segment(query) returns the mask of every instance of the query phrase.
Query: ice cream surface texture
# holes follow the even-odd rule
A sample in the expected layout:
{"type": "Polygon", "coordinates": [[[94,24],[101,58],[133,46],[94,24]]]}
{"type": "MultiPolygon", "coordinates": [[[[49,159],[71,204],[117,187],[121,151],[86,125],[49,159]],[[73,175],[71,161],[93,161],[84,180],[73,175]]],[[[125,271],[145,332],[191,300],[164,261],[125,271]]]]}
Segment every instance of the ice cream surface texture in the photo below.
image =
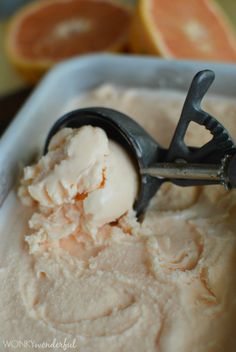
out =
{"type": "MultiPolygon", "coordinates": [[[[138,222],[132,209],[133,200],[137,191],[137,182],[135,170],[129,158],[118,145],[110,141],[102,130],[86,126],[78,130],[63,129],[51,141],[49,152],[34,165],[26,168],[17,197],[16,190],[12,190],[1,209],[0,285],[0,352],[5,351],[4,342],[18,339],[38,344],[66,343],[76,346],[66,349],[78,352],[147,352],[234,352],[236,348],[235,328],[236,324],[236,219],[236,190],[226,191],[220,186],[182,188],[168,184],[163,185],[151,202],[142,221],[138,222]],[[88,147],[80,149],[80,142],[88,147]],[[120,197],[121,191],[126,197],[120,197]]],[[[176,92],[141,89],[127,89],[104,85],[68,103],[63,112],[86,106],[107,106],[121,111],[136,119],[162,146],[168,147],[181,111],[184,95],[176,92]]],[[[232,136],[236,139],[236,102],[219,96],[206,99],[205,109],[218,118],[229,130],[232,136]]],[[[194,127],[188,131],[188,142],[195,146],[205,143],[209,137],[205,130],[194,127]]]]}

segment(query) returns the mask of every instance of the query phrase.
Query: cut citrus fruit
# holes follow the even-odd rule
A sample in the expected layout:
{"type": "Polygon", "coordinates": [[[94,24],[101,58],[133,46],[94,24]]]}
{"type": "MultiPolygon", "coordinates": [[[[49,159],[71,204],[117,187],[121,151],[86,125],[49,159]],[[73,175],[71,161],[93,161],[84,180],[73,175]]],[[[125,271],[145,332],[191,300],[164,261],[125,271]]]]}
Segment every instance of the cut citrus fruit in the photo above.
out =
{"type": "Polygon", "coordinates": [[[226,17],[223,12],[213,0],[140,0],[137,7],[137,10],[131,30],[131,48],[134,52],[160,55],[167,58],[177,58],[233,62],[236,61],[236,38],[232,29],[226,17]]]}
{"type": "Polygon", "coordinates": [[[110,0],[43,0],[27,6],[14,16],[10,24],[6,44],[10,60],[20,72],[22,72],[26,78],[32,82],[37,81],[46,70],[56,63],[64,59],[81,54],[103,51],[119,51],[123,48],[127,41],[132,12],[129,7],[110,0]]]}

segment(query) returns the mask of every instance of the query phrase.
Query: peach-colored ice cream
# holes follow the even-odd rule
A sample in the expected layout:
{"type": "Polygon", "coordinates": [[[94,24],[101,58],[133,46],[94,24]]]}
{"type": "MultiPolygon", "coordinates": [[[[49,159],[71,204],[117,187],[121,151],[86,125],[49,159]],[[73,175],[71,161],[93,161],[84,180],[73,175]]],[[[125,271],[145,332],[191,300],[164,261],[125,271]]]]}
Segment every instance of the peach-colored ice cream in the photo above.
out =
{"type": "MultiPolygon", "coordinates": [[[[152,200],[141,222],[137,221],[132,205],[137,191],[136,173],[126,153],[116,144],[108,140],[106,134],[98,128],[86,126],[79,130],[63,129],[51,141],[49,153],[32,166],[26,167],[19,191],[20,200],[13,189],[4,205],[1,214],[4,228],[1,232],[6,240],[0,250],[0,352],[4,351],[2,340],[18,339],[29,340],[39,343],[52,341],[74,343],[75,352],[160,352],[234,352],[236,348],[235,332],[236,318],[236,219],[236,190],[227,191],[220,186],[182,188],[165,183],[152,200]],[[118,180],[127,180],[126,185],[118,180]],[[81,150],[81,144],[88,146],[81,150]]],[[[135,89],[123,89],[105,85],[71,101],[65,110],[88,106],[106,106],[120,110],[136,119],[156,139],[164,146],[168,146],[179,117],[184,97],[182,93],[135,89]]],[[[236,100],[216,97],[206,100],[205,108],[222,122],[236,139],[236,100]]],[[[205,130],[194,128],[188,131],[188,143],[195,145],[205,143],[209,136],[205,130]]]]}
{"type": "Polygon", "coordinates": [[[100,128],[89,126],[85,126],[78,129],[65,128],[58,132],[52,139],[49,145],[48,153],[39,160],[37,164],[25,168],[21,186],[19,192],[22,202],[27,205],[36,204],[37,210],[28,223],[32,231],[31,235],[26,237],[31,253],[39,250],[46,245],[54,244],[59,240],[72,236],[79,237],[85,233],[95,238],[99,229],[104,225],[116,220],[132,209],[138,190],[138,176],[131,159],[124,149],[115,142],[108,139],[104,131],[100,128]]]}

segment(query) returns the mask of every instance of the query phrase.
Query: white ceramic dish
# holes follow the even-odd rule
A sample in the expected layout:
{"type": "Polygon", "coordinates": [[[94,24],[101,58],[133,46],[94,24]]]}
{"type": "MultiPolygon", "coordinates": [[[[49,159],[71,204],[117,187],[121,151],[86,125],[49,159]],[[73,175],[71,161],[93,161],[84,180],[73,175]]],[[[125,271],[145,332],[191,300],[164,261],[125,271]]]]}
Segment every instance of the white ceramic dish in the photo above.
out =
{"type": "Polygon", "coordinates": [[[128,87],[141,87],[173,89],[186,91],[193,76],[197,71],[207,68],[213,69],[216,73],[216,81],[210,92],[230,97],[236,96],[236,65],[228,64],[217,64],[201,62],[163,60],[155,58],[114,55],[95,55],[73,59],[59,65],[50,72],[42,81],[17,115],[12,123],[0,140],[0,206],[14,183],[20,162],[26,163],[43,147],[44,141],[49,129],[55,120],[61,115],[64,106],[74,97],[105,82],[109,82],[128,87]]]}

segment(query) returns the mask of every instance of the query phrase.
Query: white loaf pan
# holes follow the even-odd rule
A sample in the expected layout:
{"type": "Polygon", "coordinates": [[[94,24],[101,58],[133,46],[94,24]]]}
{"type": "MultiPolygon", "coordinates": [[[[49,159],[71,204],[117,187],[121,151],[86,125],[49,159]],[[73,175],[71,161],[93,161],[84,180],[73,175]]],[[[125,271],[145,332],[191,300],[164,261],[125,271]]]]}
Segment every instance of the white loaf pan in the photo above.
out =
{"type": "Polygon", "coordinates": [[[216,73],[216,80],[210,92],[228,97],[236,96],[236,65],[230,64],[217,64],[202,62],[180,61],[163,60],[155,58],[115,55],[94,55],[70,60],[55,67],[42,81],[17,115],[12,123],[0,140],[0,205],[2,204],[7,194],[14,183],[20,163],[28,163],[34,154],[40,150],[42,150],[46,136],[52,124],[60,115],[68,101],[92,88],[106,82],[114,83],[126,87],[141,87],[173,89],[186,91],[195,73],[202,69],[213,69],[216,73]]]}

